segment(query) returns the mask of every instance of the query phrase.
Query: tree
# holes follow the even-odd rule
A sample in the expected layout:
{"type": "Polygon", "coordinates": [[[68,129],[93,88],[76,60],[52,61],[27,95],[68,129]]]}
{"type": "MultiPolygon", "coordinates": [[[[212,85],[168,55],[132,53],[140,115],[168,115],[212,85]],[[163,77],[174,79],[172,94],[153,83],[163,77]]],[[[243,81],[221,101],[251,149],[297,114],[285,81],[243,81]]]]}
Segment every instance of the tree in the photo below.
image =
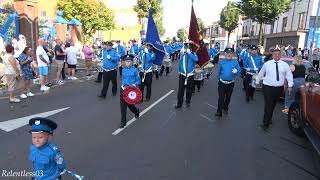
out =
{"type": "Polygon", "coordinates": [[[197,19],[199,31],[200,32],[205,30],[205,26],[204,22],[201,18],[197,17],[197,19]]]}
{"type": "Polygon", "coordinates": [[[177,32],[177,36],[180,40],[184,42],[185,40],[186,42],[187,37],[187,33],[185,29],[184,28],[180,28],[177,32]]]}
{"type": "Polygon", "coordinates": [[[233,30],[238,26],[238,20],[240,13],[239,9],[237,7],[235,2],[233,2],[229,1],[227,5],[222,10],[220,14],[220,19],[219,23],[220,27],[221,27],[228,31],[228,38],[227,43],[229,44],[230,35],[233,30]]]}
{"type": "Polygon", "coordinates": [[[242,14],[249,18],[250,18],[254,21],[258,22],[260,24],[259,33],[259,45],[262,45],[262,29],[264,24],[270,24],[276,20],[280,14],[284,13],[290,9],[290,5],[292,0],[267,0],[269,1],[263,0],[241,0],[237,3],[240,9],[242,14]]]}
{"type": "Polygon", "coordinates": [[[159,35],[162,36],[165,34],[165,30],[163,24],[163,9],[161,3],[162,5],[162,0],[141,0],[137,0],[137,4],[138,5],[134,6],[134,11],[137,12],[139,18],[147,18],[148,16],[149,9],[150,7],[153,8],[153,16],[159,32],[159,35]],[[151,1],[151,3],[149,2],[151,1]]]}
{"type": "Polygon", "coordinates": [[[114,21],[114,17],[112,11],[106,7],[104,3],[90,0],[59,0],[57,4],[58,9],[63,11],[64,15],[63,15],[66,20],[70,20],[74,18],[78,20],[82,23],[82,32],[84,36],[85,40],[87,40],[91,37],[92,37],[96,30],[110,30],[114,28],[115,26],[114,21]]]}
{"type": "MultiPolygon", "coordinates": [[[[6,41],[10,42],[15,35],[15,23],[12,23],[9,29],[8,30],[7,35],[7,39],[4,39],[6,41]]],[[[5,13],[0,13],[0,27],[4,26],[4,25],[8,19],[10,15],[5,13]]],[[[15,11],[14,6],[12,3],[7,3],[3,5],[3,8],[8,10],[15,11]]]]}

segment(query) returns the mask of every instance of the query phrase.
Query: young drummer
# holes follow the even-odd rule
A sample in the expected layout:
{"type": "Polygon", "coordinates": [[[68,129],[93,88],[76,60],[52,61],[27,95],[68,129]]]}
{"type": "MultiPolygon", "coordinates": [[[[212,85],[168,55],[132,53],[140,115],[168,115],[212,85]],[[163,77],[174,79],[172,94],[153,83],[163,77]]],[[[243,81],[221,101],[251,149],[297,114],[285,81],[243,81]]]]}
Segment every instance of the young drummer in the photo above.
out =
{"type": "Polygon", "coordinates": [[[222,115],[222,109],[226,115],[228,113],[229,105],[233,90],[235,77],[236,75],[240,75],[241,70],[237,60],[233,58],[234,49],[232,48],[228,48],[228,46],[225,50],[225,59],[219,61],[218,72],[218,76],[219,80],[218,85],[218,92],[219,96],[218,103],[218,108],[216,113],[215,116],[221,117],[222,115]]]}
{"type": "Polygon", "coordinates": [[[30,151],[29,158],[32,162],[33,166],[33,174],[32,180],[61,180],[61,175],[66,169],[66,163],[62,154],[55,144],[52,143],[51,140],[53,136],[53,132],[57,127],[56,123],[46,118],[42,118],[38,117],[39,118],[33,118],[28,122],[31,127],[32,144],[30,147],[30,151]]]}
{"type": "Polygon", "coordinates": [[[140,114],[139,109],[134,106],[135,105],[129,105],[128,102],[127,104],[123,98],[123,91],[126,87],[131,86],[137,86],[137,88],[140,84],[140,78],[139,73],[137,68],[133,66],[133,60],[134,56],[132,55],[128,55],[124,57],[125,62],[125,66],[123,67],[122,74],[122,83],[120,93],[120,99],[121,117],[121,121],[120,128],[124,128],[126,125],[127,121],[126,117],[127,113],[127,107],[129,108],[131,112],[135,114],[135,118],[139,118],[140,114]]]}

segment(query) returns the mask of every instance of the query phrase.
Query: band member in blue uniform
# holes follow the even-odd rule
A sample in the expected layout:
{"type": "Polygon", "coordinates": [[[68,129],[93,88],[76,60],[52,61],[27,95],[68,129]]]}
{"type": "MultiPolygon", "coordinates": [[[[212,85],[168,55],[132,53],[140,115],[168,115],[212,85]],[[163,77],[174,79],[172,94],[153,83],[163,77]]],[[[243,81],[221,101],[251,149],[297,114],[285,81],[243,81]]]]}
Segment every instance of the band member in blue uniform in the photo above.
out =
{"type": "Polygon", "coordinates": [[[107,48],[103,49],[103,87],[101,93],[98,97],[105,99],[107,94],[108,88],[110,81],[112,82],[112,92],[113,96],[116,96],[117,90],[117,71],[118,65],[120,58],[116,51],[111,47],[113,46],[112,42],[108,42],[106,43],[106,47],[107,48]]]}
{"type": "Polygon", "coordinates": [[[217,42],[216,43],[214,46],[213,53],[212,54],[213,60],[213,64],[214,64],[218,63],[220,54],[220,44],[221,43],[217,42]]]}
{"type": "Polygon", "coordinates": [[[32,180],[61,180],[61,175],[66,169],[66,162],[62,154],[57,146],[51,142],[53,136],[53,132],[57,127],[56,123],[46,118],[42,118],[38,117],[39,118],[33,118],[29,120],[29,124],[31,128],[30,132],[32,136],[32,144],[30,148],[29,160],[32,161],[33,167],[33,173],[32,180]]]}
{"type": "Polygon", "coordinates": [[[243,66],[245,70],[246,73],[244,78],[246,95],[246,101],[249,102],[251,98],[251,100],[253,100],[253,96],[254,94],[255,88],[250,85],[252,80],[252,77],[253,75],[258,73],[262,67],[263,65],[263,61],[261,56],[259,55],[258,54],[258,48],[256,45],[252,45],[250,49],[251,49],[250,54],[245,58],[243,62],[243,66]]]}
{"type": "Polygon", "coordinates": [[[218,91],[219,95],[218,102],[218,108],[216,114],[214,115],[220,117],[222,116],[222,112],[223,110],[226,115],[228,113],[230,100],[231,98],[234,86],[234,83],[236,75],[240,75],[241,70],[237,60],[233,59],[234,49],[232,48],[227,47],[224,51],[225,51],[225,59],[221,60],[218,65],[218,79],[219,77],[218,86],[218,91]]]}
{"type": "MultiPolygon", "coordinates": [[[[101,45],[100,49],[99,47],[99,52],[98,57],[102,62],[103,60],[103,51],[105,48],[106,42],[102,42],[101,45]]],[[[101,83],[103,75],[103,70],[102,72],[98,72],[98,74],[97,78],[95,82],[97,83],[101,83]]]]}
{"type": "Polygon", "coordinates": [[[133,66],[133,60],[134,56],[132,55],[128,55],[124,57],[125,63],[124,61],[125,65],[123,68],[122,73],[122,83],[120,93],[120,99],[121,117],[121,121],[120,128],[122,128],[126,126],[127,120],[126,116],[127,114],[127,107],[129,108],[131,112],[135,114],[135,118],[139,118],[140,114],[140,110],[133,105],[131,105],[127,104],[123,98],[123,90],[128,86],[139,86],[141,82],[140,83],[140,78],[139,73],[137,68],[133,66]]]}
{"type": "MultiPolygon", "coordinates": [[[[164,44],[165,51],[165,55],[168,57],[170,57],[170,54],[174,52],[173,51],[171,47],[172,46],[169,46],[167,41],[165,41],[164,44]]],[[[170,71],[170,67],[165,67],[162,63],[159,75],[162,76],[162,75],[164,71],[165,69],[166,71],[166,76],[168,75],[170,71]]]]}
{"type": "Polygon", "coordinates": [[[120,44],[122,43],[120,41],[116,41],[117,45],[115,49],[117,53],[120,58],[119,67],[119,73],[121,77],[122,75],[122,66],[123,58],[126,54],[126,51],[124,46],[120,44]]]}
{"type": "Polygon", "coordinates": [[[186,44],[185,46],[191,48],[186,50],[182,49],[181,51],[179,63],[179,85],[177,97],[177,103],[175,107],[177,109],[181,108],[183,103],[183,99],[185,92],[185,88],[186,90],[186,106],[188,107],[190,106],[192,94],[194,90],[194,74],[196,62],[198,61],[198,57],[196,53],[196,48],[194,44],[190,43],[191,44],[186,44]]]}
{"type": "MultiPolygon", "coordinates": [[[[144,93],[145,85],[147,89],[146,97],[146,101],[149,101],[151,97],[152,78],[153,72],[152,73],[153,62],[155,59],[155,55],[153,51],[154,50],[152,46],[147,44],[144,50],[141,55],[141,61],[140,59],[141,65],[140,74],[141,80],[141,84],[140,89],[143,95],[144,93]]],[[[142,100],[143,102],[143,97],[142,100]]]]}
{"type": "Polygon", "coordinates": [[[137,55],[138,55],[141,49],[137,43],[136,40],[132,40],[132,45],[130,49],[129,54],[132,54],[136,56],[137,55]]]}

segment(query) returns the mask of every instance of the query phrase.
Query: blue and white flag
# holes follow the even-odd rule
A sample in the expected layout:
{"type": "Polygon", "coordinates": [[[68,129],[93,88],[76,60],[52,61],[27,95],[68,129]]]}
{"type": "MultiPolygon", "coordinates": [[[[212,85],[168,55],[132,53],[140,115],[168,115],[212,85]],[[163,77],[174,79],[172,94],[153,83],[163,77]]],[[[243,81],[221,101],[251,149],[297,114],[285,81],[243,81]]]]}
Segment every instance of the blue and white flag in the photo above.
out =
{"type": "Polygon", "coordinates": [[[160,39],[158,31],[152,15],[152,9],[149,10],[148,23],[146,35],[146,44],[152,45],[154,47],[155,51],[154,50],[155,55],[155,59],[153,63],[153,64],[160,65],[162,64],[164,57],[165,53],[165,49],[160,39]]]}

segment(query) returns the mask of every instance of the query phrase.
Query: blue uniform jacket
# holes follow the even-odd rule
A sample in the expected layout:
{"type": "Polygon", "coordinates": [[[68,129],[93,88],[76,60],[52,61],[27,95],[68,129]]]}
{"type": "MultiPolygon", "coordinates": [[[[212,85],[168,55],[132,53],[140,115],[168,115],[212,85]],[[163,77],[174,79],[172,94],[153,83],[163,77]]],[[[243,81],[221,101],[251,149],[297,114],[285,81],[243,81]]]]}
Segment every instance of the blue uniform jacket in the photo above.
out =
{"type": "Polygon", "coordinates": [[[243,62],[244,68],[249,68],[250,70],[254,70],[254,66],[252,62],[251,57],[252,57],[257,69],[260,70],[262,68],[263,64],[263,60],[261,56],[257,54],[258,55],[252,56],[251,54],[245,58],[243,62]]]}
{"type": "Polygon", "coordinates": [[[61,172],[66,169],[66,162],[61,152],[60,151],[53,143],[50,142],[40,148],[35,147],[37,146],[31,145],[30,148],[29,160],[31,160],[33,165],[33,177],[37,180],[53,180],[60,176],[61,172]]]}
{"type": "Polygon", "coordinates": [[[139,85],[141,83],[139,73],[137,68],[133,66],[129,67],[130,68],[126,67],[123,67],[122,74],[122,86],[124,86],[139,85]]]}
{"type": "Polygon", "coordinates": [[[243,62],[248,56],[249,58],[250,53],[247,49],[243,50],[242,50],[240,54],[240,58],[243,62]]]}
{"type": "Polygon", "coordinates": [[[138,55],[142,48],[140,48],[137,44],[133,44],[135,45],[132,45],[130,49],[130,53],[128,54],[133,54],[138,55]]]}
{"type": "Polygon", "coordinates": [[[142,67],[141,71],[143,72],[145,71],[152,70],[153,62],[155,59],[155,54],[153,52],[149,52],[147,53],[143,52],[140,57],[140,62],[142,63],[142,67]]]}
{"type": "Polygon", "coordinates": [[[220,61],[219,60],[218,67],[218,78],[224,81],[230,81],[235,80],[235,76],[238,75],[240,75],[241,72],[240,67],[237,60],[234,59],[230,60],[224,59],[220,61]],[[235,74],[232,73],[232,71],[234,68],[237,69],[237,73],[235,74]]]}
{"type": "Polygon", "coordinates": [[[166,53],[170,55],[171,53],[172,55],[173,51],[171,47],[167,45],[168,46],[164,46],[166,53]]]}
{"type": "Polygon", "coordinates": [[[105,49],[104,48],[99,56],[102,57],[103,61],[103,68],[104,70],[108,70],[117,69],[119,60],[120,60],[120,58],[116,51],[113,49],[112,49],[108,51],[105,49]],[[108,55],[110,55],[110,59],[107,58],[108,55]]]}
{"type": "Polygon", "coordinates": [[[119,45],[115,48],[115,50],[120,57],[124,56],[126,54],[125,49],[123,46],[119,45]]]}
{"type": "Polygon", "coordinates": [[[198,57],[196,53],[192,52],[191,53],[187,53],[181,54],[179,62],[179,73],[183,74],[184,75],[186,74],[186,70],[188,74],[190,73],[194,73],[195,66],[197,61],[198,61],[198,57]]]}
{"type": "Polygon", "coordinates": [[[220,47],[214,47],[216,48],[212,49],[212,58],[215,58],[220,52],[220,47]]]}

